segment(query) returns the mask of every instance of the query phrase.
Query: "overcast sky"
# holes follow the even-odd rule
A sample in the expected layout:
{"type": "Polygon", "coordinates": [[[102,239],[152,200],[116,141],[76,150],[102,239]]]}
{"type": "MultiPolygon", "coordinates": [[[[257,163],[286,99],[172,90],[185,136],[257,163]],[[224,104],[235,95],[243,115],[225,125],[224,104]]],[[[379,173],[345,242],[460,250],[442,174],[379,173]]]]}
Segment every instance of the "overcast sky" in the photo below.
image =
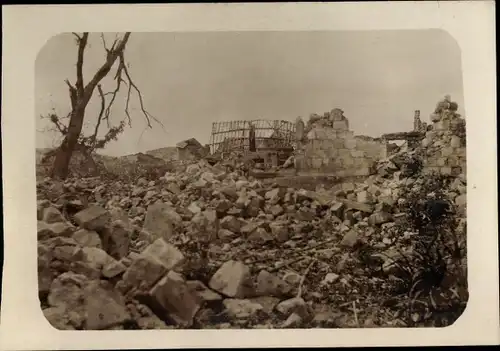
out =
{"type": "MultiPolygon", "coordinates": [[[[322,114],[336,107],[341,108],[350,122],[350,127],[355,133],[377,137],[384,133],[412,130],[414,110],[420,109],[423,121],[427,121],[438,100],[448,93],[459,105],[459,113],[464,114],[460,50],[454,39],[444,31],[432,30],[413,31],[319,32],[266,32],[132,33],[126,49],[126,58],[130,66],[129,71],[143,95],[146,109],[164,124],[165,130],[155,124],[148,130],[139,108],[137,96],[133,94],[130,108],[133,119],[132,128],[125,131],[118,141],[110,143],[102,153],[115,156],[136,153],[167,146],[173,146],[179,141],[193,137],[204,143],[209,143],[212,122],[225,120],[276,119],[294,121],[299,115],[306,119],[312,113],[322,114]]],[[[75,81],[77,48],[72,34],[62,34],[51,39],[40,52],[36,62],[36,92],[37,148],[56,146],[55,134],[47,131],[50,124],[39,116],[55,110],[59,115],[67,115],[70,109],[68,90],[64,80],[75,81]]],[[[87,83],[104,60],[104,51],[99,33],[91,33],[85,57],[84,76],[87,83]]],[[[94,127],[101,103],[96,90],[86,113],[87,131],[94,127]]],[[[126,86],[116,101],[111,117],[115,124],[124,117],[126,86]]],[[[112,76],[102,82],[104,90],[111,90],[113,86],[112,76]]],[[[105,37],[109,43],[115,35],[108,32],[105,37]]]]}

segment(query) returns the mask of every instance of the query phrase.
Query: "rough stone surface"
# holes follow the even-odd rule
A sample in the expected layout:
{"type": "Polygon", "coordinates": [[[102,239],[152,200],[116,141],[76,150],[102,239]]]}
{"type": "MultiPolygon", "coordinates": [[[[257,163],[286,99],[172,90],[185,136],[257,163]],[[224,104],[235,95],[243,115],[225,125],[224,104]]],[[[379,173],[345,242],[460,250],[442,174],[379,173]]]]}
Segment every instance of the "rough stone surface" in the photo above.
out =
{"type": "Polygon", "coordinates": [[[110,220],[110,216],[109,212],[105,209],[99,206],[91,206],[77,213],[74,217],[77,224],[83,228],[93,231],[99,231],[105,228],[110,220]]]}
{"type": "Polygon", "coordinates": [[[245,298],[249,293],[250,272],[249,268],[240,262],[234,261],[228,261],[221,266],[211,279],[209,283],[210,288],[226,296],[234,298],[245,298]]]}

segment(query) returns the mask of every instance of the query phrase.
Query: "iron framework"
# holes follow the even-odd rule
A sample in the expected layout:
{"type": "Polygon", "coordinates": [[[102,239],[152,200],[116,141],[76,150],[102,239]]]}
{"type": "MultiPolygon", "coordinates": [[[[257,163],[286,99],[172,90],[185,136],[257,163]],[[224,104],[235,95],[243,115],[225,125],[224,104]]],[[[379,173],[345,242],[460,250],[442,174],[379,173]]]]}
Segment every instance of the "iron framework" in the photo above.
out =
{"type": "Polygon", "coordinates": [[[271,150],[292,150],[295,145],[295,125],[293,122],[281,120],[255,120],[245,121],[241,120],[237,121],[213,122],[212,127],[212,131],[210,141],[210,154],[232,152],[230,151],[249,152],[249,138],[251,126],[253,124],[255,132],[256,151],[271,150]]]}

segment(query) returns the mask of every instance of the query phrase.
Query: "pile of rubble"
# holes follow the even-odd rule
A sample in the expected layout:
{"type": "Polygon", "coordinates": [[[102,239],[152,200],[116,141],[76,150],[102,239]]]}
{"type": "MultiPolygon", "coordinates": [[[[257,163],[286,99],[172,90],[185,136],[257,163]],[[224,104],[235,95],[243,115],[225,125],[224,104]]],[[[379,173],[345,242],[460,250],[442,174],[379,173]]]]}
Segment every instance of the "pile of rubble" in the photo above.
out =
{"type": "MultiPolygon", "coordinates": [[[[44,179],[37,182],[38,212],[39,293],[44,314],[51,324],[59,329],[238,328],[351,327],[369,327],[405,325],[399,318],[402,310],[381,308],[381,304],[392,299],[387,288],[397,276],[397,260],[408,247],[414,232],[397,233],[393,230],[407,215],[400,211],[402,188],[418,191],[426,180],[408,166],[408,154],[399,153],[379,163],[377,173],[357,182],[347,180],[327,188],[318,184],[316,191],[258,180],[200,161],[151,181],[142,178],[134,182],[107,181],[98,177],[67,180],[63,182],[44,179]]],[[[459,226],[464,224],[466,180],[462,174],[455,178],[446,194],[453,206],[462,210],[459,226]]]]}

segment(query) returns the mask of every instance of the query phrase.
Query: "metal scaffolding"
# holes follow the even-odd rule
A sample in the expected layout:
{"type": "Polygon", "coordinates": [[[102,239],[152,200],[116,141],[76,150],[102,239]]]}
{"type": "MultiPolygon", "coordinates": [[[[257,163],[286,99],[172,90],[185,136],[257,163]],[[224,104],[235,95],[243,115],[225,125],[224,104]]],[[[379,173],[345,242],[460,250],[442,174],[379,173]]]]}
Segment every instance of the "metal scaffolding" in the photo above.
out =
{"type": "Polygon", "coordinates": [[[255,120],[245,121],[242,120],[238,121],[216,122],[212,123],[212,131],[210,141],[210,150],[211,154],[229,152],[233,151],[248,152],[250,147],[250,131],[252,125],[255,131],[255,143],[256,151],[271,150],[292,150],[294,147],[295,125],[293,122],[280,120],[255,120]]]}

